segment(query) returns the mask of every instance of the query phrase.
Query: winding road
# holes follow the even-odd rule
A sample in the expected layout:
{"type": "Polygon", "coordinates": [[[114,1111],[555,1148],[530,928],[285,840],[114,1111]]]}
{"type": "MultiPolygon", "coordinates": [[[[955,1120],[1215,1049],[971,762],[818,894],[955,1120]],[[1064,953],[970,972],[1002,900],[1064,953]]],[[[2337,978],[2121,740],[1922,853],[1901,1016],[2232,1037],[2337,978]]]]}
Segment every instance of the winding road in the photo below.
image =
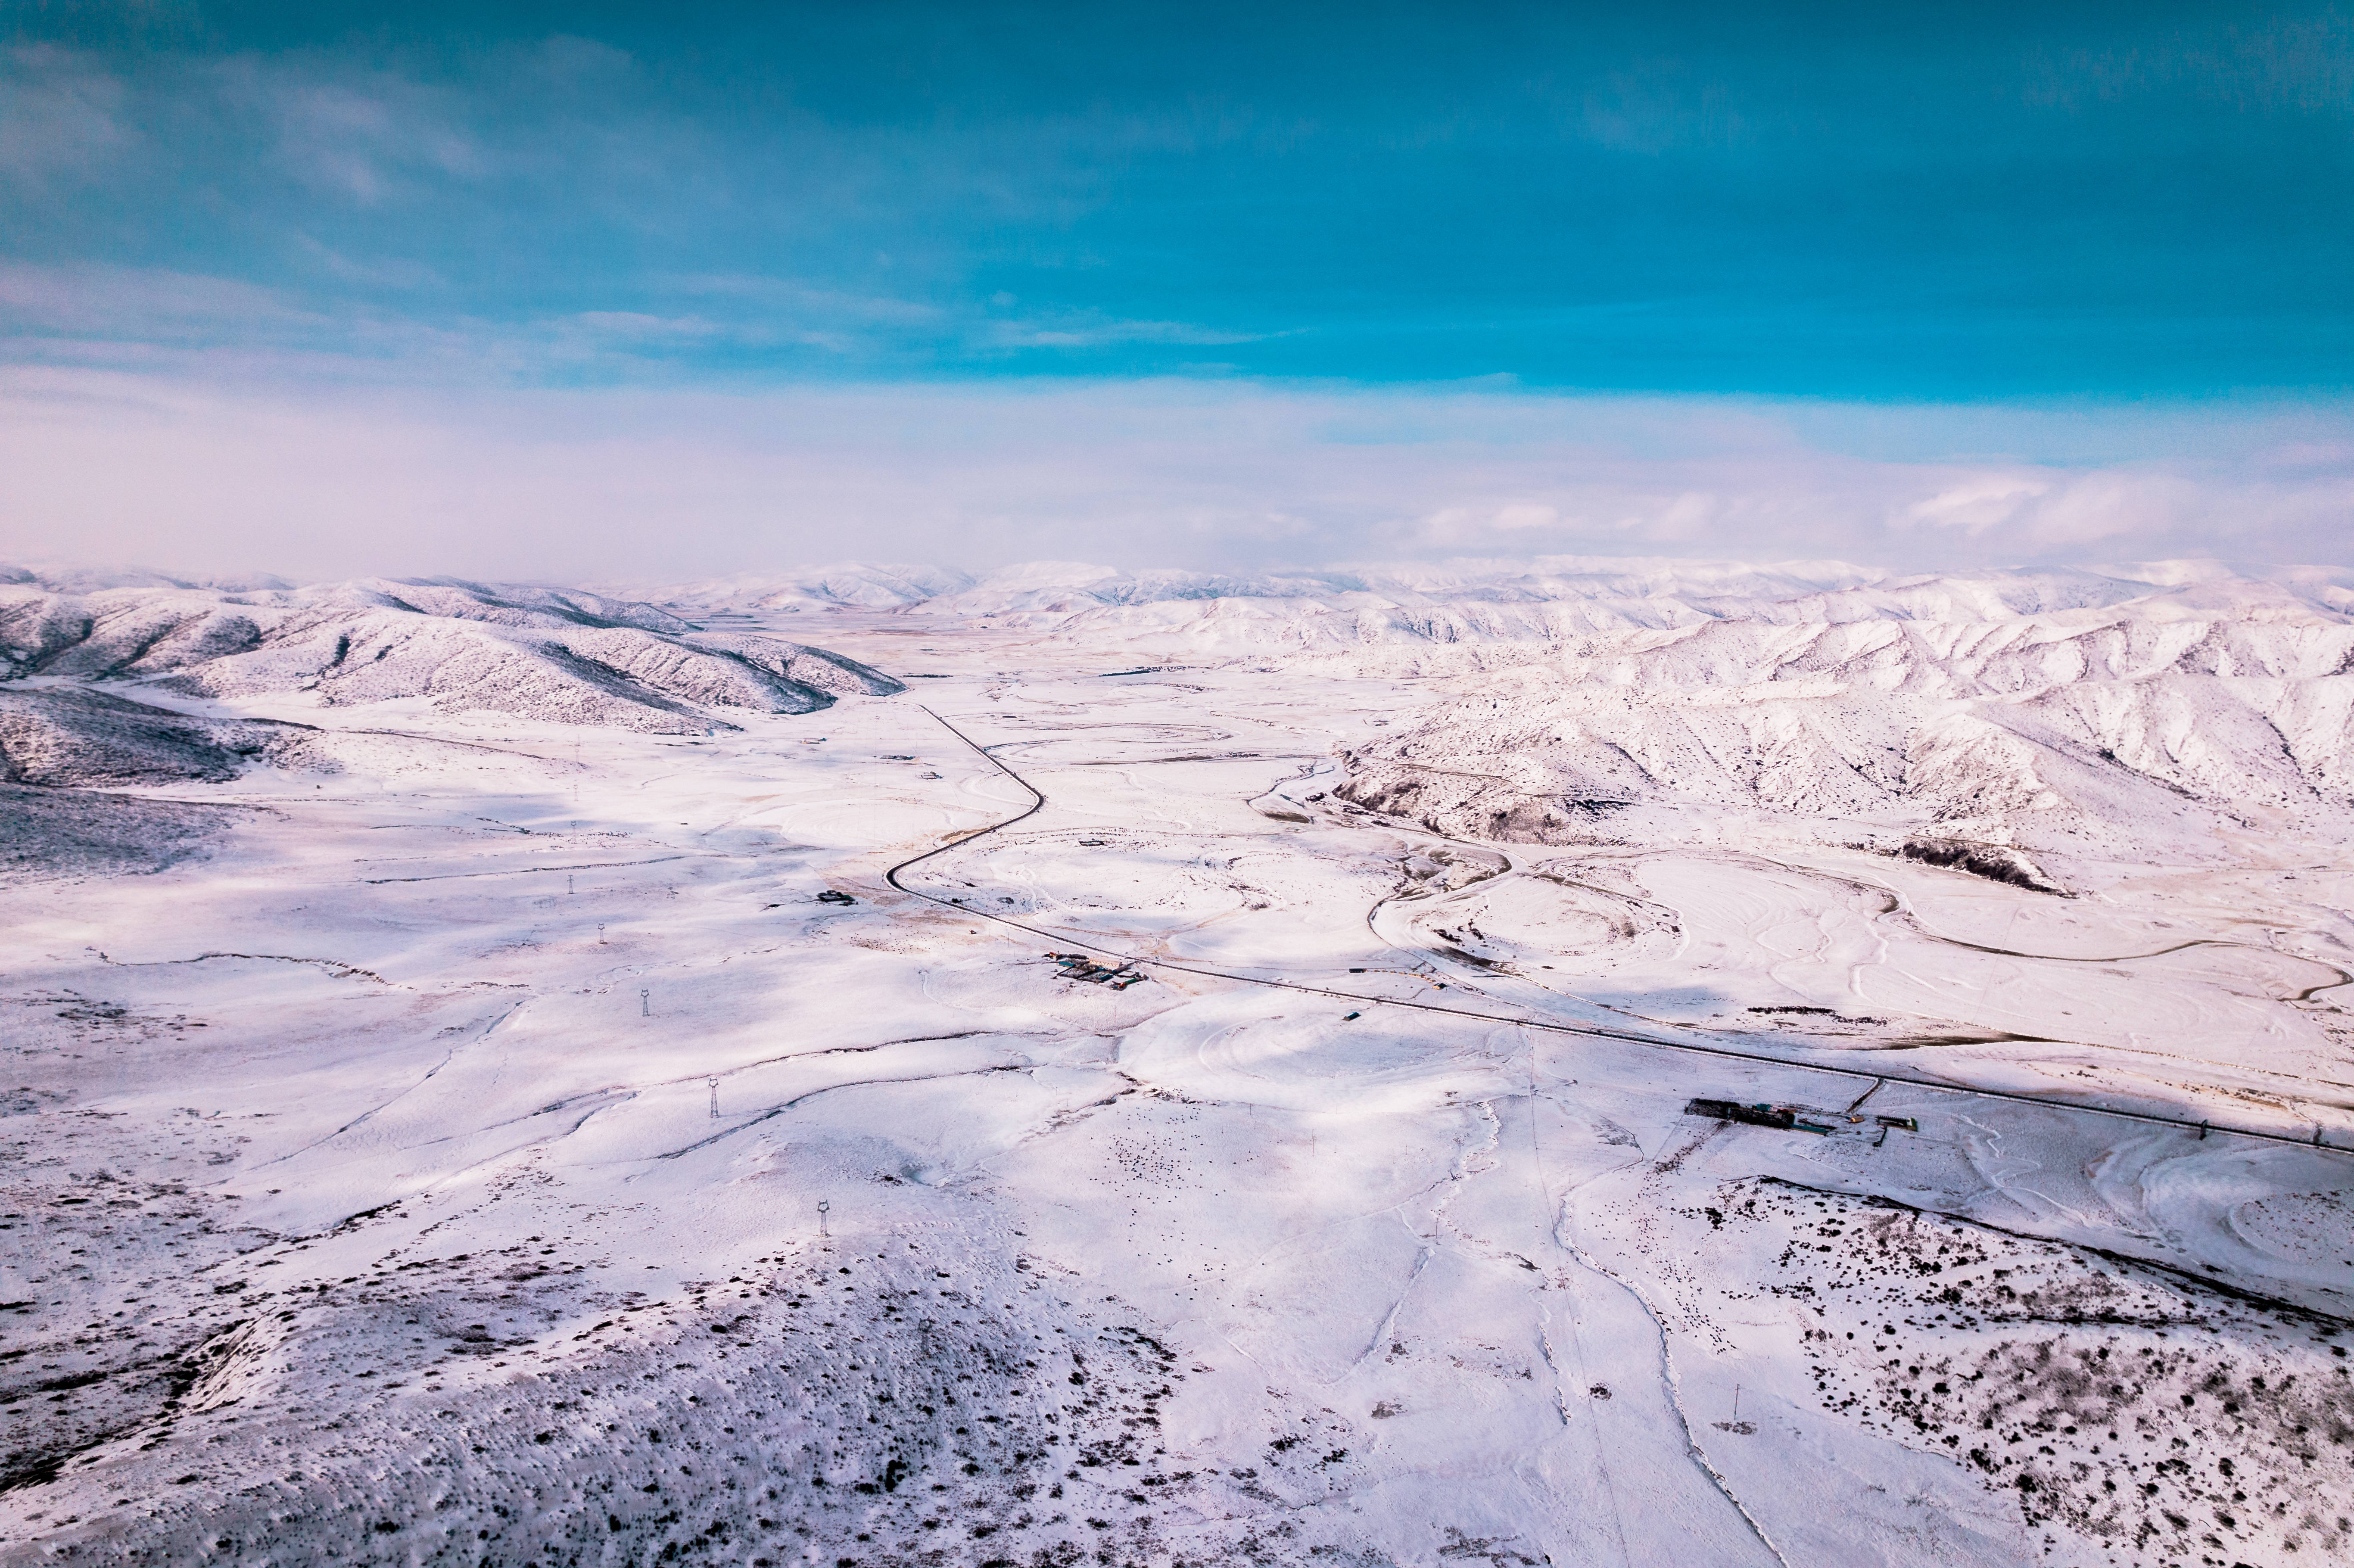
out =
{"type": "Polygon", "coordinates": [[[1900,1082],[1936,1093],[2041,1107],[2065,1113],[2100,1116],[2179,1129],[2201,1136],[2229,1136],[2349,1156],[2354,1151],[2322,1142],[2317,1129],[2312,1140],[2270,1131],[2010,1091],[1959,1086],[1901,1073],[1846,1067],[1633,1031],[1445,1005],[1437,1002],[1369,996],[1305,983],[1240,974],[1122,952],[1069,933],[1048,930],[906,884],[901,874],[927,861],[1024,821],[1044,809],[1047,798],[1033,783],[928,706],[925,714],[1031,796],[1033,804],[1013,817],[956,837],[887,868],[884,880],[899,892],[1056,943],[1108,957],[1143,969],[1158,969],[1327,998],[1367,1007],[1402,1008],[1474,1022],[1615,1041],[1659,1049],[1864,1080],[1900,1082]]]}

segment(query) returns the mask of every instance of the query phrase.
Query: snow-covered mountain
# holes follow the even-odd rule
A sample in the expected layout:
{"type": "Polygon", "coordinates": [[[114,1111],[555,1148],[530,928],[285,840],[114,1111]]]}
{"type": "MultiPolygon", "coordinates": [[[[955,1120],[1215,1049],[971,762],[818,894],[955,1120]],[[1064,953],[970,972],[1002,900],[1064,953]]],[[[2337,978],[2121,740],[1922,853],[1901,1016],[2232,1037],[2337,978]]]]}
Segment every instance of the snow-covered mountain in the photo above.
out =
{"type": "Polygon", "coordinates": [[[2354,569],[2179,561],[1951,574],[1906,573],[1837,561],[1752,563],[1653,557],[1543,556],[1531,559],[1375,563],[1257,574],[1123,568],[1077,562],[1028,562],[981,572],[915,565],[847,562],[781,574],[753,574],[663,586],[607,584],[608,588],[689,614],[758,609],[832,608],[901,609],[958,616],[1074,615],[1099,609],[1223,599],[1366,599],[1405,605],[1678,602],[1726,614],[1758,613],[1771,606],[1818,603],[1836,620],[1893,615],[2019,614],[2112,603],[2152,594],[2270,583],[2293,597],[2343,610],[2354,608],[2354,569]]]}
{"type": "MultiPolygon", "coordinates": [[[[892,623],[943,632],[967,627],[1161,662],[1283,664],[1419,679],[1441,704],[1348,757],[1347,798],[1466,836],[1563,842],[1631,830],[1637,807],[1768,812],[1842,842],[1873,842],[2048,882],[2050,856],[2232,855],[2243,835],[2354,837],[2354,571],[2185,562],[1939,575],[1903,574],[1837,562],[1740,563],[1555,557],[1533,561],[1373,565],[1247,577],[1036,562],[985,573],[854,563],[771,577],[605,591],[381,579],[295,588],[272,577],[197,584],[143,574],[14,577],[0,590],[0,680],[37,674],[104,680],[117,697],[149,692],[221,697],[304,692],[323,706],[428,696],[438,705],[673,733],[725,724],[727,711],[809,712],[841,693],[899,690],[890,676],[816,648],[760,634],[772,626],[892,623]]],[[[4,717],[17,752],[55,759],[73,750],[58,738],[149,722],[25,693],[4,717]]]]}
{"type": "Polygon", "coordinates": [[[1631,807],[1672,804],[1812,820],[1830,837],[1904,842],[1915,854],[1963,854],[1970,844],[2106,858],[2242,853],[2244,836],[2354,838],[2354,628],[2337,574],[2227,576],[2182,572],[2170,581],[2073,574],[1984,579],[1927,578],[1744,605],[1681,600],[1693,616],[1672,624],[1591,630],[1554,638],[1539,655],[1451,682],[1449,704],[1352,757],[1348,797],[1471,836],[1562,842],[1594,836],[1631,807]]]}
{"type": "Polygon", "coordinates": [[[2330,567],[2252,567],[2196,561],[1922,576],[1826,561],[1776,564],[1559,557],[1351,567],[1285,575],[1222,577],[1039,562],[980,575],[848,565],[783,577],[647,592],[681,614],[875,609],[926,621],[975,623],[1173,663],[1273,662],[1432,680],[1449,700],[1349,758],[1348,798],[1467,836],[1563,842],[1631,830],[1638,805],[1774,813],[1846,842],[1875,842],[2045,884],[2036,855],[2219,854],[2239,834],[2354,835],[2354,572],[2330,567]]]}
{"type": "Polygon", "coordinates": [[[1571,638],[1548,659],[1456,686],[1461,694],[1440,711],[1353,756],[1350,797],[1479,836],[1557,841],[1592,834],[1606,819],[1638,802],[1674,802],[1788,815],[2049,851],[2182,853],[2234,828],[2341,837],[2354,825],[2354,629],[2342,617],[2262,615],[2262,599],[2227,612],[2158,614],[2137,605],[1961,625],[1918,621],[1732,622],[1571,638]]]}
{"type": "Polygon", "coordinates": [[[825,706],[842,693],[882,694],[901,689],[890,677],[823,650],[758,636],[702,632],[686,620],[648,605],[580,591],[435,580],[374,579],[297,588],[271,579],[227,586],[154,577],[37,577],[20,569],[0,585],[0,682],[37,675],[138,683],[155,692],[218,698],[303,692],[325,706],[425,696],[444,711],[484,710],[551,720],[661,732],[701,731],[725,722],[725,712],[803,713],[825,706]]]}
{"type": "Polygon", "coordinates": [[[1587,633],[1736,621],[1787,625],[1885,620],[1970,623],[2131,605],[2235,615],[2338,618],[2354,611],[2354,570],[2316,567],[2233,567],[2209,561],[1952,574],[1908,574],[1828,560],[1763,565],[1666,559],[1555,556],[1532,560],[1376,564],[1256,576],[1123,569],[1078,563],[1033,562],[982,573],[853,562],[785,575],[612,588],[691,617],[846,610],[887,611],[926,620],[974,621],[1199,658],[1391,651],[1387,663],[1411,669],[1417,652],[1552,643],[1587,633]]]}

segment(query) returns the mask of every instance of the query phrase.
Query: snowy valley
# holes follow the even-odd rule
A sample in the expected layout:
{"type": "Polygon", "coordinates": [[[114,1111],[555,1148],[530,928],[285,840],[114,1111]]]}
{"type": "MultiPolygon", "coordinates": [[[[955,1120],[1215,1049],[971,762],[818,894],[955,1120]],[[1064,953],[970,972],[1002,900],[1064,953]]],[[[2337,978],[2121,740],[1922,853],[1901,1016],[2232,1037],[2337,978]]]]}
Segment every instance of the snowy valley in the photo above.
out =
{"type": "Polygon", "coordinates": [[[1922,577],[1855,567],[1564,559],[1222,577],[1040,564],[986,574],[859,565],[733,581],[552,587],[0,573],[5,1202],[0,1228],[0,1562],[733,1563],[2271,1564],[2344,1559],[2354,1527],[2354,573],[2189,563],[1922,577]]]}

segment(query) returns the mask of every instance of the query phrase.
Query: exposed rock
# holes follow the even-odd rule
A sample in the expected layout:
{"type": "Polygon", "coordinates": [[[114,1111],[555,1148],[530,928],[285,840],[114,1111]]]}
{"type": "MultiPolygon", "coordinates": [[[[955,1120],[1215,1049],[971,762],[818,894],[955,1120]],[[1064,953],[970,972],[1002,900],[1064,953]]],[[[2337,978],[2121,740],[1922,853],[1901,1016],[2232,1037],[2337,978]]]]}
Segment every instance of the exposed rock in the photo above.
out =
{"type": "Polygon", "coordinates": [[[1905,842],[1899,852],[1903,858],[1954,869],[2041,892],[2065,895],[2065,889],[2043,874],[2031,858],[2016,849],[1946,839],[1912,839],[1905,842]]]}

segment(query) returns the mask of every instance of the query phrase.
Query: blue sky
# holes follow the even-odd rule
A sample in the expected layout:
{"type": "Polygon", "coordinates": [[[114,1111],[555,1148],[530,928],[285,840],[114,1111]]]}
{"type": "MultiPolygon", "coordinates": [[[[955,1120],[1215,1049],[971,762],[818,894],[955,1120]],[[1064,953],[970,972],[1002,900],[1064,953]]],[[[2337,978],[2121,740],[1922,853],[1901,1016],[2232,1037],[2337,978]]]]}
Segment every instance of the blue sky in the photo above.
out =
{"type": "MultiPolygon", "coordinates": [[[[1359,398],[1314,446],[1428,444],[1472,407],[1515,430],[1550,408],[1557,447],[1613,398],[1691,399],[1694,439],[1639,420],[1661,461],[1707,457],[1726,398],[1808,450],[1886,462],[2148,466],[2203,412],[2190,483],[2288,466],[2338,483],[2354,334],[2354,12],[2241,5],[218,5],[153,3],[12,6],[0,62],[0,334],[17,429],[122,396],[197,398],[236,440],[258,440],[255,407],[404,392],[412,420],[561,421],[564,395],[636,398],[656,426],[716,396],[785,408],[813,387],[902,388],[904,464],[968,447],[957,412],[1082,386],[1149,408],[1162,382],[1229,389],[1235,408],[1359,398]]],[[[62,482],[0,522],[18,554],[74,512],[62,482]]],[[[1314,512],[1313,462],[1269,493],[1314,512]]]]}

